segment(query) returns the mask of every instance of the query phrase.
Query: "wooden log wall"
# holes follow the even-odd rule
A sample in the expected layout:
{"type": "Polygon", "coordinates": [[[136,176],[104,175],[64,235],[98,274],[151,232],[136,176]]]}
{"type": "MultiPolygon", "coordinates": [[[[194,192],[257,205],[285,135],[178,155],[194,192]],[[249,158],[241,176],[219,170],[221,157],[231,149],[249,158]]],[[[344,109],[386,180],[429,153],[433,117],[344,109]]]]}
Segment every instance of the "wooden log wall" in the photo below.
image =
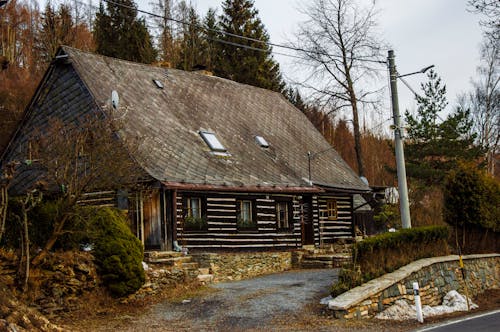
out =
{"type": "Polygon", "coordinates": [[[319,228],[319,245],[331,243],[338,239],[353,239],[352,204],[352,195],[332,195],[330,196],[320,196],[317,201],[318,202],[319,228]],[[329,220],[326,212],[327,210],[327,202],[334,199],[337,203],[337,220],[329,220]]]}
{"type": "Polygon", "coordinates": [[[116,207],[117,205],[116,191],[102,191],[98,192],[95,192],[82,194],[81,199],[77,201],[77,204],[81,206],[85,206],[108,207],[116,207]]]}
{"type": "Polygon", "coordinates": [[[320,247],[320,238],[319,219],[319,215],[320,211],[318,201],[318,196],[313,196],[312,199],[312,207],[313,211],[312,215],[314,231],[314,243],[316,247],[320,247]]]}
{"type": "Polygon", "coordinates": [[[208,194],[204,196],[206,200],[206,215],[208,226],[208,231],[183,231],[183,197],[204,197],[198,193],[186,193],[178,192],[176,205],[177,211],[177,238],[180,244],[189,248],[253,249],[260,248],[296,248],[301,246],[300,212],[298,199],[291,195],[284,195],[276,196],[263,194],[250,196],[243,194],[208,194]],[[248,200],[248,198],[255,201],[257,229],[250,231],[238,230],[236,223],[237,219],[237,200],[248,200]],[[291,214],[293,226],[289,231],[278,231],[276,225],[276,198],[290,200],[291,214]]]}

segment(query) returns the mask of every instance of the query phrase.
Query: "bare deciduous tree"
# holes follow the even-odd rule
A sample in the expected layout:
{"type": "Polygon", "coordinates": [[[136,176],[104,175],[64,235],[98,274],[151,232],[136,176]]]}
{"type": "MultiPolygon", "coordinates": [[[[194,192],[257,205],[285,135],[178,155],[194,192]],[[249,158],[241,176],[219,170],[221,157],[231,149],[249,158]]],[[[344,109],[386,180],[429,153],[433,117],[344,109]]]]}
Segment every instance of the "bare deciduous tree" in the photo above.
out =
{"type": "Polygon", "coordinates": [[[473,12],[483,15],[483,19],[479,22],[485,29],[484,33],[486,37],[495,41],[498,43],[500,39],[500,23],[499,19],[500,15],[500,2],[497,0],[468,0],[469,9],[473,12]]]}
{"type": "Polygon", "coordinates": [[[488,172],[493,175],[495,174],[495,164],[498,163],[497,156],[499,152],[500,136],[500,77],[498,69],[500,64],[499,49],[499,44],[486,37],[481,48],[481,64],[477,69],[477,74],[476,79],[472,81],[473,89],[469,94],[461,97],[460,103],[466,108],[470,109],[473,120],[473,132],[477,134],[477,143],[486,149],[486,159],[488,172]]]}
{"type": "Polygon", "coordinates": [[[179,26],[170,19],[175,17],[174,16],[177,5],[175,0],[156,0],[149,2],[153,9],[154,7],[155,12],[159,13],[161,17],[157,17],[153,18],[154,26],[153,32],[156,36],[156,41],[159,52],[159,57],[162,62],[168,62],[173,67],[178,62],[179,56],[179,48],[176,44],[176,30],[182,29],[182,25],[179,26]]]}
{"type": "Polygon", "coordinates": [[[20,236],[22,244],[21,249],[21,256],[18,273],[23,276],[23,290],[26,291],[28,290],[28,282],[30,274],[30,243],[29,230],[30,224],[28,216],[28,213],[40,203],[42,199],[42,193],[36,189],[33,189],[24,195],[24,196],[17,199],[21,207],[22,215],[18,216],[18,221],[21,226],[21,236],[20,236]]]}
{"type": "Polygon", "coordinates": [[[374,4],[368,8],[359,7],[353,0],[314,0],[312,4],[305,9],[304,13],[308,16],[308,20],[300,24],[296,36],[297,41],[294,46],[300,49],[300,56],[306,59],[306,67],[310,72],[308,78],[300,85],[313,91],[313,95],[324,105],[328,105],[330,109],[340,109],[348,106],[352,111],[352,121],[354,129],[355,148],[358,172],[361,177],[365,175],[363,160],[359,119],[360,103],[372,103],[376,101],[374,97],[380,90],[365,90],[364,87],[369,86],[369,81],[377,77],[377,73],[382,67],[377,59],[381,58],[381,43],[375,35],[375,30],[376,25],[374,4]]]}
{"type": "Polygon", "coordinates": [[[7,164],[1,171],[0,176],[0,243],[5,232],[5,228],[7,217],[9,197],[8,192],[8,188],[11,181],[14,175],[15,163],[12,162],[7,164]]]}
{"type": "Polygon", "coordinates": [[[125,142],[119,138],[119,132],[116,121],[104,118],[85,119],[83,124],[70,124],[57,120],[51,121],[48,130],[44,130],[43,135],[35,135],[33,142],[39,142],[32,153],[38,157],[32,165],[40,170],[40,175],[37,180],[45,185],[47,191],[57,193],[61,211],[58,219],[54,221],[52,234],[50,234],[43,248],[33,259],[32,264],[37,265],[54,245],[59,237],[65,233],[65,224],[74,216],[78,202],[82,200],[87,193],[103,190],[115,190],[137,184],[140,173],[133,159],[135,140],[125,142]]]}

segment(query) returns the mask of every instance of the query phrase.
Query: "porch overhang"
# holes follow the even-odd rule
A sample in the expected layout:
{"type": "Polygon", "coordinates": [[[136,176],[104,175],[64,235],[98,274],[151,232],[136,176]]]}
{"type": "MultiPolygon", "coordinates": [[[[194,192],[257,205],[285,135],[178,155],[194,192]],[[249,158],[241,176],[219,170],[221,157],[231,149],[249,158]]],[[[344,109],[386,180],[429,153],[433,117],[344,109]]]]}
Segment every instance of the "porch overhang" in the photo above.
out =
{"type": "Polygon", "coordinates": [[[372,189],[368,186],[365,190],[364,188],[346,187],[329,184],[314,182],[312,184],[322,190],[321,192],[337,192],[351,194],[364,194],[371,193],[372,189]]]}

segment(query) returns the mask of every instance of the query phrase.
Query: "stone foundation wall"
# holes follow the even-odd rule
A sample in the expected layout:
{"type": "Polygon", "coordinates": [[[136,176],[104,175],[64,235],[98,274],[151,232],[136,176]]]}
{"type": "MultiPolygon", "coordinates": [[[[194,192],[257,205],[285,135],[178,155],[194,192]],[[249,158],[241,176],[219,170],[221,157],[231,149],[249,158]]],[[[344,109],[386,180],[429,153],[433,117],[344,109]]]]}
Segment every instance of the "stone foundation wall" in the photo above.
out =
{"type": "Polygon", "coordinates": [[[210,268],[210,273],[214,275],[214,281],[221,281],[240,280],[261,275],[288,270],[292,268],[292,263],[297,260],[295,252],[288,251],[286,252],[253,252],[231,253],[205,253],[193,254],[193,260],[197,262],[202,268],[210,268]]]}
{"type": "Polygon", "coordinates": [[[500,255],[473,255],[464,256],[465,278],[465,284],[458,262],[458,256],[451,256],[441,257],[442,261],[438,258],[424,259],[413,263],[395,272],[383,276],[351,290],[330,301],[329,306],[336,318],[350,319],[355,318],[368,318],[390,306],[400,299],[414,300],[412,285],[416,280],[419,284],[422,305],[440,305],[445,294],[451,290],[456,290],[465,295],[464,285],[467,285],[469,297],[480,294],[489,289],[500,288],[500,255]]]}

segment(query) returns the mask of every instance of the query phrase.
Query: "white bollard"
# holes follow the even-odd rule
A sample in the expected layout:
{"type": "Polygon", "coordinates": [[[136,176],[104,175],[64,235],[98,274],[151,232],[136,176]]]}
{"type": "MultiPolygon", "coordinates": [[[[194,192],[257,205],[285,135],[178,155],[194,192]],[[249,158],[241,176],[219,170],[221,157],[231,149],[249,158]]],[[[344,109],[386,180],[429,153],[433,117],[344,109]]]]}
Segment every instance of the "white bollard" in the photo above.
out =
{"type": "Polygon", "coordinates": [[[423,316],[422,309],[421,300],[419,292],[419,287],[418,282],[413,282],[413,287],[414,295],[416,310],[417,318],[418,322],[423,323],[423,316]]]}

